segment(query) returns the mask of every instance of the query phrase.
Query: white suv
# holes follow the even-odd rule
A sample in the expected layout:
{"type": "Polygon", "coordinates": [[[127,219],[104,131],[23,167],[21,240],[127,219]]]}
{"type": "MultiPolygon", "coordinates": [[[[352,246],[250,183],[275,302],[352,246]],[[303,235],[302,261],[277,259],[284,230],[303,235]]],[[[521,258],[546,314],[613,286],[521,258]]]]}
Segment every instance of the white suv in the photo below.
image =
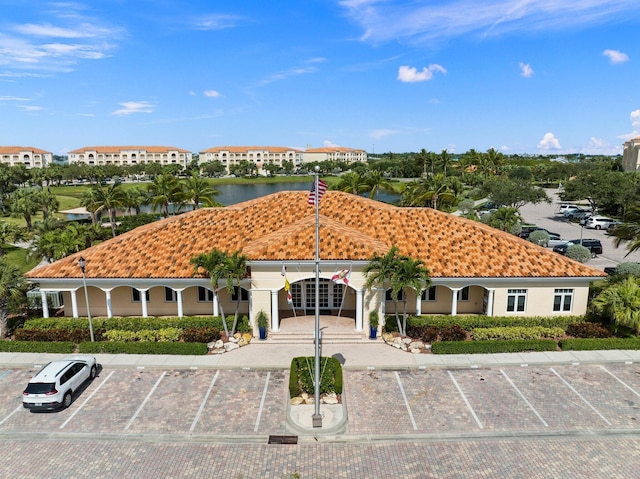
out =
{"type": "Polygon", "coordinates": [[[97,373],[97,365],[95,357],[87,355],[77,355],[58,360],[49,362],[32,378],[23,392],[23,407],[32,410],[41,410],[64,409],[71,405],[74,393],[89,379],[94,379],[97,373]]]}
{"type": "Polygon", "coordinates": [[[592,216],[587,218],[584,224],[584,227],[592,229],[598,229],[596,230],[604,229],[606,230],[610,224],[614,223],[614,220],[610,218],[599,216],[592,216]]]}

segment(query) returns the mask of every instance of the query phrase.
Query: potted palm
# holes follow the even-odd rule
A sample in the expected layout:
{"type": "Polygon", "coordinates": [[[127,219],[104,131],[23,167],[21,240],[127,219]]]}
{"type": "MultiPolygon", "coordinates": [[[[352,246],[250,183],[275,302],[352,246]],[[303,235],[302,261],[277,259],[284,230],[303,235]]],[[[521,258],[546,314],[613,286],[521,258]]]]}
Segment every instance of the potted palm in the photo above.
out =
{"type": "Polygon", "coordinates": [[[268,325],[268,317],[266,313],[262,310],[260,310],[257,315],[256,319],[259,331],[259,339],[264,341],[267,337],[268,325]]]}
{"type": "Polygon", "coordinates": [[[378,311],[371,311],[369,314],[370,337],[370,339],[376,339],[377,337],[377,331],[379,324],[379,316],[378,311]]]}

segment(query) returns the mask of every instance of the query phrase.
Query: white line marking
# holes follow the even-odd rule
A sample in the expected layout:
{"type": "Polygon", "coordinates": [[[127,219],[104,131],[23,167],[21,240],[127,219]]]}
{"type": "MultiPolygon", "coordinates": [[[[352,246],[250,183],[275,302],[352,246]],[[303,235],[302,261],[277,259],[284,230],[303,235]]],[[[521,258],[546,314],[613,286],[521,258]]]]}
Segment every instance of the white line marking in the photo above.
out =
{"type": "Polygon", "coordinates": [[[609,374],[624,386],[636,395],[640,397],[640,393],[636,391],[630,386],[628,385],[616,376],[613,373],[606,369],[606,367],[602,366],[602,369],[609,374]]]}
{"type": "Polygon", "coordinates": [[[396,371],[395,373],[399,387],[405,403],[414,431],[418,429],[411,410],[408,400],[401,382],[401,380],[398,372],[396,371]]]}
{"type": "Polygon", "coordinates": [[[266,378],[264,387],[261,401],[257,417],[254,429],[254,433],[258,431],[260,421],[266,397],[270,375],[271,372],[269,371],[266,378]]]}
{"type": "Polygon", "coordinates": [[[193,432],[207,402],[211,392],[217,380],[220,370],[217,370],[208,389],[197,413],[193,421],[189,431],[191,433],[193,432]]]}
{"type": "Polygon", "coordinates": [[[471,414],[475,420],[479,428],[481,429],[484,427],[475,413],[468,400],[450,370],[448,373],[450,377],[464,401],[468,408],[471,414]]]}
{"type": "Polygon", "coordinates": [[[558,373],[552,368],[549,369],[563,382],[586,404],[608,425],[612,425],[601,413],[582,396],[579,392],[558,373]]]}
{"type": "Polygon", "coordinates": [[[142,410],[151,397],[155,390],[158,386],[167,373],[168,372],[164,371],[157,381],[133,416],[131,418],[125,427],[125,431],[129,429],[129,428],[135,420],[142,410]]]}
{"type": "Polygon", "coordinates": [[[5,422],[13,415],[22,409],[23,409],[23,405],[22,404],[19,406],[13,411],[9,414],[1,421],[0,420],[0,425],[1,425],[5,422]]]}
{"type": "Polygon", "coordinates": [[[501,369],[500,371],[511,385],[525,402],[529,408],[533,411],[545,427],[548,427],[548,424],[546,422],[533,406],[519,389],[512,380],[508,377],[506,373],[501,369]]]}
{"type": "Polygon", "coordinates": [[[6,376],[10,373],[11,373],[11,370],[8,370],[6,371],[1,374],[0,375],[0,379],[4,378],[6,376]]]}
{"type": "Polygon", "coordinates": [[[114,373],[116,371],[111,371],[110,373],[100,384],[83,402],[76,411],[75,410],[71,416],[58,428],[60,429],[64,428],[66,425],[84,406],[99,390],[109,379],[114,373]]]}

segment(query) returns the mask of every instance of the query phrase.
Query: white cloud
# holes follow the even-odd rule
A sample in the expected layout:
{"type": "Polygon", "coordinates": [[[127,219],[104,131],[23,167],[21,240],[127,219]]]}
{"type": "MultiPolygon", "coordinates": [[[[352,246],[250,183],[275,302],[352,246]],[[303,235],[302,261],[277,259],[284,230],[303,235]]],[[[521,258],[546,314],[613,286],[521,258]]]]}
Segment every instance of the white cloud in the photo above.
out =
{"type": "Polygon", "coordinates": [[[340,4],[351,20],[362,28],[362,40],[374,43],[400,41],[422,44],[469,34],[481,37],[496,36],[508,33],[523,33],[550,30],[566,30],[570,28],[585,28],[614,20],[632,18],[640,12],[640,3],[635,0],[591,0],[569,1],[537,0],[442,0],[437,2],[430,0],[397,1],[363,0],[340,0],[340,4]]]}
{"type": "Polygon", "coordinates": [[[111,113],[112,115],[119,116],[125,116],[136,113],[152,113],[154,110],[154,105],[149,102],[145,101],[132,101],[130,102],[125,102],[119,103],[123,108],[117,110],[111,113]]]}
{"type": "Polygon", "coordinates": [[[617,50],[607,49],[603,51],[603,55],[609,58],[611,64],[615,64],[627,62],[629,59],[628,55],[617,50]]]}
{"type": "Polygon", "coordinates": [[[17,105],[19,106],[17,107],[23,111],[31,112],[29,111],[39,111],[44,110],[44,108],[39,106],[21,105],[17,105]]]}
{"type": "Polygon", "coordinates": [[[534,75],[534,71],[529,64],[526,64],[520,61],[519,65],[521,73],[521,77],[522,76],[526,78],[529,78],[534,75]]]}
{"type": "Polygon", "coordinates": [[[334,143],[329,140],[324,140],[323,143],[323,145],[325,148],[340,147],[340,145],[334,143]]]}
{"type": "Polygon", "coordinates": [[[192,21],[193,25],[196,29],[208,31],[232,28],[237,26],[242,17],[235,15],[230,15],[221,14],[217,15],[207,15],[192,21]]]}
{"type": "Polygon", "coordinates": [[[214,90],[208,90],[204,91],[204,93],[205,96],[211,98],[216,98],[220,97],[220,93],[218,91],[214,90]]]}
{"type": "Polygon", "coordinates": [[[558,150],[562,149],[559,141],[553,133],[549,132],[544,135],[542,139],[538,144],[538,149],[549,150],[558,150]]]}
{"type": "Polygon", "coordinates": [[[433,64],[428,67],[424,67],[420,72],[415,67],[403,66],[405,65],[399,67],[398,75],[397,79],[401,81],[409,83],[427,81],[432,79],[435,72],[446,73],[446,69],[440,65],[436,64],[433,64]]]}
{"type": "Polygon", "coordinates": [[[640,109],[631,112],[630,117],[632,124],[633,127],[640,127],[640,109]]]}
{"type": "Polygon", "coordinates": [[[372,131],[369,135],[372,138],[377,140],[386,137],[397,134],[400,132],[398,130],[388,129],[377,129],[372,131]]]}
{"type": "Polygon", "coordinates": [[[0,96],[0,101],[30,101],[32,100],[28,98],[9,96],[0,96]]]}

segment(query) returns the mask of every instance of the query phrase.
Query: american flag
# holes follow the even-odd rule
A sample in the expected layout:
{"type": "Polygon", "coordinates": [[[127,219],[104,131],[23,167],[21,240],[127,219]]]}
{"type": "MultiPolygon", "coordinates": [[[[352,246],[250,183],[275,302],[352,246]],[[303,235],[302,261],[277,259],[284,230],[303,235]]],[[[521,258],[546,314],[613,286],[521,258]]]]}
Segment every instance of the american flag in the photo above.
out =
{"type": "MultiPolygon", "coordinates": [[[[322,180],[318,178],[318,189],[317,198],[318,204],[328,187],[328,185],[322,180]]],[[[315,182],[314,182],[311,189],[308,199],[308,205],[316,205],[316,199],[315,182]]]]}

